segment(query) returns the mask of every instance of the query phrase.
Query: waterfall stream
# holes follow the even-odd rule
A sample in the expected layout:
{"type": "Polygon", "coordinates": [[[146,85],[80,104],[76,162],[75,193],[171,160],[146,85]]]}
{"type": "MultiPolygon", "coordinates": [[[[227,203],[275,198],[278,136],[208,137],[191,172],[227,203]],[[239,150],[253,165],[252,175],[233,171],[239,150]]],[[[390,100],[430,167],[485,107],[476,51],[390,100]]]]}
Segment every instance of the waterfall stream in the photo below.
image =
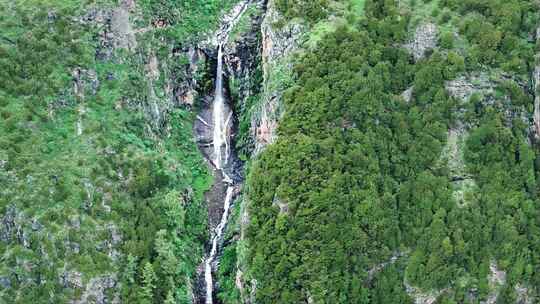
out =
{"type": "Polygon", "coordinates": [[[212,267],[212,263],[216,257],[218,246],[218,242],[220,242],[227,222],[233,196],[234,188],[233,186],[228,186],[226,196],[224,204],[224,212],[222,216],[221,220],[219,224],[215,230],[215,234],[212,239],[212,245],[209,256],[205,261],[205,271],[206,293],[206,304],[213,304],[213,286],[212,267]]]}
{"type": "MultiPolygon", "coordinates": [[[[214,304],[214,282],[213,273],[219,262],[219,253],[220,247],[223,241],[223,237],[234,198],[235,191],[238,186],[232,178],[230,178],[227,172],[235,174],[233,164],[231,146],[233,112],[230,107],[226,102],[224,91],[223,51],[230,32],[247,7],[248,1],[239,3],[234,9],[232,13],[220,29],[216,36],[217,52],[217,63],[214,98],[212,108],[212,142],[213,148],[212,155],[207,158],[211,162],[222,177],[216,181],[226,187],[226,191],[223,203],[223,211],[220,222],[213,230],[211,234],[211,247],[204,261],[204,278],[206,291],[205,296],[205,304],[214,304]]],[[[208,126],[208,123],[202,120],[203,123],[208,126]]]]}
{"type": "Polygon", "coordinates": [[[218,58],[215,87],[215,93],[213,113],[213,122],[214,128],[213,132],[214,164],[217,169],[222,169],[222,166],[227,164],[229,156],[229,124],[233,113],[227,109],[224,102],[223,89],[223,46],[221,43],[218,48],[218,58]]]}

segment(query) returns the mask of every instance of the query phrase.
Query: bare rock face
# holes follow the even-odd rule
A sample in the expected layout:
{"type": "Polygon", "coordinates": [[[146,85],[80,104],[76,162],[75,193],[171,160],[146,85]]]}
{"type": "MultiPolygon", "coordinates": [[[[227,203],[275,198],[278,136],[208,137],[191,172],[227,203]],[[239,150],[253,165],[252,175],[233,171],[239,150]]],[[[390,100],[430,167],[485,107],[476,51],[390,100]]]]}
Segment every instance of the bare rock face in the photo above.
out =
{"type": "Polygon", "coordinates": [[[436,25],[432,23],[423,23],[417,27],[415,33],[414,37],[412,41],[405,45],[405,48],[408,49],[413,56],[416,61],[417,61],[425,57],[427,51],[435,48],[437,44],[438,29],[436,25]]]}
{"type": "Polygon", "coordinates": [[[190,46],[174,53],[173,56],[178,60],[182,57],[187,58],[188,62],[181,70],[177,71],[178,75],[174,75],[174,78],[182,81],[175,82],[172,89],[173,103],[190,107],[194,105],[195,100],[198,95],[197,90],[199,86],[198,78],[195,76],[198,74],[201,67],[207,60],[205,53],[201,49],[191,46],[190,46]]]}
{"type": "Polygon", "coordinates": [[[463,101],[467,101],[473,94],[477,93],[481,93],[485,95],[493,94],[496,84],[491,81],[487,75],[483,74],[479,74],[477,75],[468,75],[459,77],[451,81],[448,81],[445,86],[451,96],[459,99],[463,101]]]}
{"type": "Polygon", "coordinates": [[[108,297],[106,291],[110,289],[117,290],[117,285],[118,285],[116,277],[113,275],[105,275],[95,278],[91,279],[86,285],[83,293],[80,300],[73,301],[73,304],[83,304],[90,303],[101,304],[118,303],[119,301],[117,293],[112,299],[108,297]]]}
{"type": "Polygon", "coordinates": [[[420,289],[416,287],[411,285],[405,279],[404,284],[406,288],[406,292],[414,299],[414,303],[417,304],[434,304],[439,296],[446,290],[436,290],[427,292],[420,289]]]}
{"type": "Polygon", "coordinates": [[[101,60],[110,60],[113,58],[115,49],[128,49],[133,50],[137,45],[135,34],[136,33],[131,22],[131,13],[135,7],[135,0],[121,0],[116,8],[112,9],[108,8],[102,8],[98,6],[91,9],[81,18],[80,22],[91,25],[97,29],[98,35],[98,40],[99,48],[96,57],[101,60]]]}
{"type": "Polygon", "coordinates": [[[66,288],[82,288],[83,286],[82,277],[82,273],[81,273],[77,271],[65,271],[61,274],[60,279],[60,281],[62,285],[66,288]]]}
{"type": "Polygon", "coordinates": [[[261,27],[261,30],[263,42],[262,57],[264,74],[269,75],[268,69],[273,63],[294,51],[299,47],[303,33],[305,32],[305,28],[300,24],[291,22],[278,28],[276,24],[280,22],[283,18],[275,7],[275,0],[269,0],[267,6],[266,14],[261,27]]]}
{"type": "Polygon", "coordinates": [[[280,101],[278,96],[274,95],[266,102],[262,106],[260,110],[260,117],[254,116],[251,123],[253,127],[254,126],[253,130],[255,141],[255,154],[259,153],[267,145],[272,143],[276,140],[277,136],[276,132],[278,125],[278,117],[280,101]]]}
{"type": "Polygon", "coordinates": [[[414,91],[414,87],[411,87],[409,88],[403,92],[400,96],[408,103],[412,100],[413,95],[414,91]]]}
{"type": "Polygon", "coordinates": [[[536,93],[539,88],[540,82],[540,66],[536,66],[533,73],[533,86],[535,95],[534,104],[534,132],[536,140],[540,139],[540,94],[536,93]]]}
{"type": "Polygon", "coordinates": [[[499,294],[502,287],[506,282],[506,272],[502,270],[498,269],[498,264],[494,261],[492,261],[489,266],[490,270],[490,273],[488,277],[490,292],[486,301],[480,302],[483,304],[493,304],[497,303],[497,299],[499,294]]]}
{"type": "MultiPolygon", "coordinates": [[[[540,65],[537,65],[534,70],[532,76],[533,92],[535,97],[534,102],[534,117],[533,115],[534,121],[533,132],[537,141],[540,140],[540,93],[538,92],[540,88],[540,65]]],[[[540,40],[540,27],[538,27],[536,31],[536,37],[537,41],[540,40]]],[[[540,54],[537,54],[537,62],[540,54]]]]}
{"type": "Polygon", "coordinates": [[[255,142],[254,154],[257,154],[263,150],[265,146],[273,142],[276,138],[276,133],[278,122],[282,112],[281,101],[283,88],[268,85],[273,81],[271,71],[289,55],[298,50],[302,41],[302,36],[306,32],[306,28],[302,25],[294,22],[289,22],[278,27],[277,25],[283,19],[276,7],[274,0],[268,0],[266,14],[261,26],[262,40],[262,57],[264,93],[262,102],[257,111],[258,115],[253,115],[251,123],[251,132],[255,142]]]}
{"type": "Polygon", "coordinates": [[[112,30],[115,35],[115,45],[117,48],[128,49],[134,49],[137,45],[137,43],[132,25],[130,21],[130,11],[135,5],[134,1],[129,0],[121,1],[120,6],[113,11],[111,22],[111,26],[112,30]]]}

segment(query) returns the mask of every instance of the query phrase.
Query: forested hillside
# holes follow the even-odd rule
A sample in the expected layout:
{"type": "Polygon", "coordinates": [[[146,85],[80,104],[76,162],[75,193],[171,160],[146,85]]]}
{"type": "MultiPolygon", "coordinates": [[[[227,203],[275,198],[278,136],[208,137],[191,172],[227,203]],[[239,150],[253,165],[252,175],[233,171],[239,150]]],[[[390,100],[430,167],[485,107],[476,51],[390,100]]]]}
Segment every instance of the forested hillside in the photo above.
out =
{"type": "Polygon", "coordinates": [[[540,92],[540,2],[533,0],[6,0],[0,2],[0,303],[246,303],[300,303],[531,304],[540,302],[540,92]]]}
{"type": "MultiPolygon", "coordinates": [[[[538,152],[533,128],[534,94],[532,76],[537,48],[534,37],[538,22],[538,4],[533,1],[375,1],[365,0],[363,18],[351,18],[328,33],[294,63],[294,83],[286,92],[284,98],[285,111],[278,130],[278,140],[256,160],[248,178],[251,222],[248,232],[250,272],[257,281],[257,303],[477,303],[534,303],[539,297],[536,286],[540,286],[540,207],[536,163],[538,152]]],[[[354,7],[347,1],[277,1],[279,8],[287,18],[301,18],[315,26],[340,6],[354,7]]]]}

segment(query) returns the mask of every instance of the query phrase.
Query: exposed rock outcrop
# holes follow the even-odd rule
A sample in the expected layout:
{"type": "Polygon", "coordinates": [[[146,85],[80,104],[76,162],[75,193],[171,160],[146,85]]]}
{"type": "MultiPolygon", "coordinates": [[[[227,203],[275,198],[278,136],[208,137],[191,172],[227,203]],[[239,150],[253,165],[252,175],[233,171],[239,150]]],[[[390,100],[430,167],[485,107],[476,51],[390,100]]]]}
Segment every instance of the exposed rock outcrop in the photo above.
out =
{"type": "Polygon", "coordinates": [[[442,153],[441,160],[447,164],[453,188],[453,195],[458,206],[463,207],[469,204],[469,197],[476,184],[472,176],[467,171],[464,158],[464,148],[465,142],[468,136],[468,131],[462,123],[458,123],[458,125],[448,130],[447,143],[442,153]]]}
{"type": "Polygon", "coordinates": [[[18,208],[13,205],[9,205],[6,209],[4,216],[0,220],[0,240],[4,242],[15,242],[20,244],[27,248],[30,246],[28,226],[26,228],[26,224],[30,222],[23,213],[18,208]]]}
{"type": "Polygon", "coordinates": [[[368,275],[366,279],[365,280],[366,283],[370,283],[378,273],[382,271],[384,268],[397,262],[400,258],[408,256],[408,252],[399,251],[395,253],[389,259],[372,267],[372,268],[368,270],[368,275]]]}
{"type": "Polygon", "coordinates": [[[261,26],[262,42],[263,40],[262,53],[263,71],[266,76],[270,75],[269,70],[274,63],[290,54],[298,48],[302,41],[302,37],[305,32],[306,28],[300,24],[292,21],[282,25],[283,18],[276,7],[275,0],[268,0],[267,7],[263,22],[261,26]]]}
{"type": "Polygon", "coordinates": [[[173,102],[182,105],[192,107],[198,94],[197,90],[199,86],[199,82],[197,76],[200,72],[201,66],[204,65],[207,59],[205,54],[201,49],[191,46],[176,52],[173,55],[175,60],[180,60],[181,57],[187,58],[188,63],[175,72],[173,79],[182,80],[173,83],[173,102]]]}
{"type": "Polygon", "coordinates": [[[413,95],[414,91],[414,87],[412,85],[411,87],[404,91],[400,96],[408,103],[412,100],[413,95]]]}
{"type": "Polygon", "coordinates": [[[283,19],[276,7],[275,0],[268,0],[265,16],[261,26],[262,42],[262,56],[263,82],[264,90],[262,99],[257,110],[258,115],[253,115],[251,123],[251,133],[255,141],[255,145],[254,154],[258,154],[267,145],[275,141],[278,122],[282,112],[281,99],[284,88],[277,79],[273,79],[274,75],[271,71],[275,71],[278,64],[287,65],[286,69],[290,71],[291,66],[287,59],[287,57],[298,49],[302,42],[302,38],[307,29],[304,26],[296,22],[292,21],[277,26],[277,24],[282,23],[283,19]]]}
{"type": "Polygon", "coordinates": [[[60,276],[59,280],[63,287],[68,288],[82,288],[83,286],[82,275],[83,274],[77,271],[64,271],[60,276]]]}
{"type": "Polygon", "coordinates": [[[111,29],[115,36],[115,47],[123,49],[133,49],[137,46],[137,42],[135,37],[135,33],[132,25],[130,21],[130,10],[134,9],[135,3],[133,0],[121,0],[118,8],[114,9],[111,18],[111,29]]]}
{"type": "Polygon", "coordinates": [[[446,83],[446,88],[450,95],[463,101],[464,102],[468,101],[472,95],[476,93],[480,93],[486,96],[489,95],[493,95],[496,84],[491,81],[490,80],[488,75],[481,73],[480,74],[468,75],[462,76],[455,79],[446,83]]]}
{"type": "Polygon", "coordinates": [[[417,304],[434,304],[437,300],[438,297],[445,292],[446,292],[446,289],[440,290],[435,290],[427,292],[409,284],[407,280],[405,280],[404,283],[406,290],[407,293],[414,299],[414,303],[417,304]]]}
{"type": "MultiPolygon", "coordinates": [[[[483,107],[490,106],[495,108],[504,113],[504,121],[507,126],[511,127],[515,120],[520,120],[528,126],[532,118],[525,107],[514,105],[510,93],[500,96],[497,94],[505,91],[500,89],[509,85],[516,85],[525,91],[529,91],[529,85],[525,83],[521,80],[505,73],[499,71],[490,76],[486,73],[477,73],[464,75],[451,81],[447,81],[445,86],[450,95],[460,101],[459,110],[456,112],[458,120],[463,122],[464,106],[473,96],[477,96],[483,107]]],[[[532,133],[536,132],[533,130],[528,130],[532,133]]]]}
{"type": "Polygon", "coordinates": [[[116,292],[119,288],[116,277],[115,275],[104,275],[92,279],[85,285],[84,290],[80,299],[72,302],[74,304],[81,304],[92,303],[99,304],[120,303],[118,292],[116,292]],[[113,296],[111,299],[108,295],[108,290],[113,291],[113,296]]]}
{"type": "Polygon", "coordinates": [[[289,204],[280,199],[277,195],[275,195],[273,201],[273,205],[278,207],[280,211],[279,210],[280,214],[286,215],[289,214],[289,204]]]}
{"type": "Polygon", "coordinates": [[[420,60],[426,55],[428,51],[433,49],[436,47],[438,38],[438,28],[436,24],[432,23],[422,23],[416,28],[415,33],[413,38],[405,47],[413,56],[416,61],[420,60]]]}
{"type": "MultiPolygon", "coordinates": [[[[534,121],[533,129],[533,133],[537,141],[540,140],[540,64],[537,64],[533,70],[532,79],[532,86],[534,97],[535,95],[534,102],[534,110],[533,123],[534,121]]],[[[536,40],[540,42],[540,27],[538,27],[536,31],[536,40]]],[[[536,57],[538,63],[540,60],[540,54],[537,54],[536,57]]]]}
{"type": "Polygon", "coordinates": [[[490,275],[489,273],[488,279],[490,290],[490,292],[487,297],[486,301],[482,301],[481,304],[493,304],[497,303],[497,299],[501,289],[506,282],[506,272],[499,269],[497,263],[494,261],[492,261],[489,266],[490,270],[490,275]]]}

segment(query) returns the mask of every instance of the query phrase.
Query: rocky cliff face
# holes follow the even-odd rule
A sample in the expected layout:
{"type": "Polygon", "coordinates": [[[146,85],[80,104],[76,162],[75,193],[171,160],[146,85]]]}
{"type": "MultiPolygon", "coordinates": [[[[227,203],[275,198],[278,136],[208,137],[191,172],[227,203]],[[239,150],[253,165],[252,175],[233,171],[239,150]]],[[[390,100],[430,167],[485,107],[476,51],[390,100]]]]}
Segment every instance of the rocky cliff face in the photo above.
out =
{"type": "MultiPolygon", "coordinates": [[[[532,77],[532,85],[533,93],[535,97],[534,102],[534,117],[533,121],[534,121],[533,131],[535,135],[536,140],[540,140],[540,95],[539,91],[540,81],[540,65],[536,65],[533,72],[532,77]]],[[[536,38],[537,42],[540,41],[540,26],[536,31],[536,38]]],[[[540,57],[540,54],[537,54],[536,59],[538,61],[540,57]]]]}
{"type": "MultiPolygon", "coordinates": [[[[242,153],[248,157],[254,157],[276,139],[276,131],[282,110],[281,97],[286,85],[281,78],[282,74],[275,72],[286,70],[289,74],[292,66],[289,56],[300,47],[301,36],[305,34],[304,29],[301,25],[294,23],[288,23],[278,26],[284,19],[277,10],[274,0],[264,1],[249,1],[249,7],[238,24],[237,28],[232,31],[231,38],[224,46],[224,63],[226,68],[227,92],[235,112],[235,138],[238,144],[242,145],[242,153]]],[[[240,293],[240,298],[243,303],[254,303],[254,298],[257,282],[246,275],[247,267],[244,260],[238,259],[233,280],[240,293]]],[[[207,129],[211,121],[209,112],[205,110],[211,102],[211,89],[207,92],[199,92],[202,108],[195,126],[197,134],[202,134],[198,140],[203,151],[211,148],[211,143],[203,138],[210,138],[211,134],[204,135],[201,130],[207,129]]],[[[249,216],[246,211],[248,202],[244,197],[240,204],[241,215],[238,223],[240,232],[236,241],[244,242],[244,230],[249,222],[249,216]]],[[[212,44],[207,42],[200,46],[209,57],[214,57],[215,51],[212,44]]],[[[238,256],[246,255],[239,248],[238,256]]],[[[210,71],[214,68],[210,63],[210,71]]],[[[210,192],[220,192],[216,189],[210,192]]]]}
{"type": "Polygon", "coordinates": [[[288,61],[288,57],[299,48],[306,30],[304,26],[293,21],[285,22],[283,17],[278,11],[274,0],[269,0],[264,18],[261,25],[262,45],[263,92],[261,102],[258,106],[257,115],[253,115],[251,122],[251,133],[255,141],[255,155],[263,150],[265,146],[275,141],[276,137],[276,131],[279,121],[280,116],[283,111],[281,99],[284,88],[282,81],[279,74],[286,70],[288,74],[293,65],[288,61]]]}

